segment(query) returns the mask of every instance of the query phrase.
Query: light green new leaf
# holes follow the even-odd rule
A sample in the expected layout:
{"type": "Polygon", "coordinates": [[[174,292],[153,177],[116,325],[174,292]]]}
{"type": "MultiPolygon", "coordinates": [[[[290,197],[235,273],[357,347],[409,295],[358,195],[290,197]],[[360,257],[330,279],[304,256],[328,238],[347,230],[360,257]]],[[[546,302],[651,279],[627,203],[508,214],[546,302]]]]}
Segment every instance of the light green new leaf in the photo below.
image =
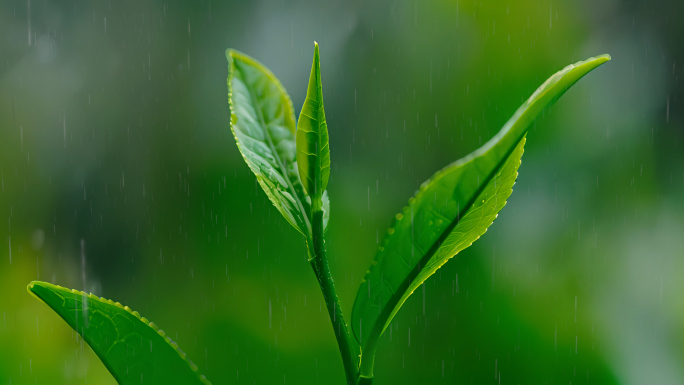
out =
{"type": "Polygon", "coordinates": [[[330,157],[327,127],[324,110],[318,44],[314,42],[315,46],[313,62],[310,75],[306,99],[302,108],[297,126],[296,139],[299,174],[305,191],[315,200],[320,199],[327,186],[330,170],[330,157]]]}
{"type": "Polygon", "coordinates": [[[136,312],[116,302],[92,295],[43,282],[33,281],[27,288],[30,293],[47,304],[71,326],[88,343],[120,385],[142,384],[151,385],[183,384],[212,385],[206,378],[198,373],[198,369],[178,346],[153,323],[142,317],[136,312]]]}
{"type": "Polygon", "coordinates": [[[441,170],[422,185],[420,189],[395,220],[378,250],[375,259],[358,291],[352,314],[352,326],[355,335],[362,345],[362,376],[372,376],[372,362],[377,341],[396,313],[413,291],[449,259],[479,238],[491,224],[505,204],[514,183],[523,149],[527,129],[541,111],[555,101],[571,86],[591,70],[610,59],[607,54],[568,66],[550,77],[515,113],[496,136],[475,152],[441,170]]]}
{"type": "MultiPolygon", "coordinates": [[[[295,159],[296,152],[295,139],[295,121],[292,103],[286,91],[278,80],[266,67],[247,55],[230,49],[225,52],[229,63],[228,93],[231,116],[231,128],[241,154],[271,201],[289,223],[306,237],[311,231],[309,222],[311,201],[307,197],[298,175],[295,159]]],[[[326,225],[329,211],[329,201],[323,198],[324,206],[326,225]]]]}

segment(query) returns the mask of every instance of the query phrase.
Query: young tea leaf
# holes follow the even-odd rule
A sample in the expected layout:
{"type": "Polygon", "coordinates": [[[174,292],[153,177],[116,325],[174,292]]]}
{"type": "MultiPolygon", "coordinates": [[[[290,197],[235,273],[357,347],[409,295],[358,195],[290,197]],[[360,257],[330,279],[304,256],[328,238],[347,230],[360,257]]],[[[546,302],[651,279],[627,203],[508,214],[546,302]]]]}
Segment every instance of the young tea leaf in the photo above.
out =
{"type": "MultiPolygon", "coordinates": [[[[234,50],[228,49],[226,53],[229,65],[228,86],[228,95],[231,114],[231,128],[241,154],[271,201],[289,223],[305,236],[311,233],[310,221],[311,201],[306,195],[298,174],[295,159],[296,152],[295,139],[295,121],[292,103],[286,91],[274,75],[264,66],[250,57],[234,50]]],[[[329,214],[329,203],[327,196],[323,201],[324,205],[323,210],[329,214]]]]}
{"type": "Polygon", "coordinates": [[[299,174],[305,191],[310,195],[315,202],[320,199],[327,186],[330,170],[330,157],[327,127],[324,110],[318,45],[315,41],[314,56],[310,76],[306,99],[302,108],[297,126],[296,139],[299,174]]]}
{"type": "Polygon", "coordinates": [[[149,385],[183,384],[212,385],[206,378],[198,373],[198,369],[178,346],[153,323],[142,317],[136,312],[116,302],[92,295],[43,282],[33,281],[27,288],[30,293],[47,304],[71,326],[91,347],[120,385],[144,384],[149,385]]]}
{"type": "Polygon", "coordinates": [[[527,130],[538,114],[557,99],[571,86],[591,70],[610,59],[609,55],[602,55],[567,67],[552,76],[537,89],[503,127],[499,133],[478,150],[438,172],[422,185],[420,189],[395,220],[378,250],[375,259],[359,289],[352,312],[352,328],[362,347],[361,377],[372,377],[373,356],[378,339],[399,309],[413,291],[449,259],[479,238],[491,224],[505,204],[516,178],[527,130]]]}

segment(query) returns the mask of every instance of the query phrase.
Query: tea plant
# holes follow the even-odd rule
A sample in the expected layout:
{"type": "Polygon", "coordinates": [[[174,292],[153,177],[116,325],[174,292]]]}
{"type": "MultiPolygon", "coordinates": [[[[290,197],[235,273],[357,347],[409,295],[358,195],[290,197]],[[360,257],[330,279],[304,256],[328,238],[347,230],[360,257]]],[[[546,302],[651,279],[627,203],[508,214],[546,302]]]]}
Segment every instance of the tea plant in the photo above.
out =
{"type": "MultiPolygon", "coordinates": [[[[321,288],[341,355],[348,384],[371,384],[374,360],[379,339],[407,298],[446,261],[470,245],[484,234],[505,204],[515,182],[529,126],[543,109],[549,106],[584,75],[611,58],[606,54],[565,67],[545,81],[514,114],[497,134],[478,150],[442,169],[421,185],[419,191],[395,217],[357,293],[351,316],[351,327],[346,323],[328,264],[324,237],[330,213],[330,203],[326,189],[330,172],[330,157],[327,126],[324,110],[318,45],[316,43],[305,103],[296,121],[291,99],[276,77],[259,62],[235,50],[228,50],[228,98],[230,109],[230,125],[240,152],[270,200],[292,226],[303,235],[306,244],[307,256],[321,288]]],[[[37,281],[28,286],[29,292],[45,302],[82,336],[120,384],[211,384],[172,340],[153,323],[121,304],[92,295],[37,281]]]]}

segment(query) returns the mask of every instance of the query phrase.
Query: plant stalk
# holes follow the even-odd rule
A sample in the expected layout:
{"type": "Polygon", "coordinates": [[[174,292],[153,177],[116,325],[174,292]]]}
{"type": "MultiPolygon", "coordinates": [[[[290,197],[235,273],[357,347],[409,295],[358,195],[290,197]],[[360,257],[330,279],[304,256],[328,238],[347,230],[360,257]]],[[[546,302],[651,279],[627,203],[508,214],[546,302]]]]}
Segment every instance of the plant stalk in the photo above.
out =
{"type": "Polygon", "coordinates": [[[313,250],[313,258],[310,262],[314,270],[323,294],[342,358],[348,385],[356,385],[358,374],[358,348],[351,336],[348,326],[343,317],[341,306],[334,285],[333,279],[328,264],[324,241],[323,216],[323,210],[319,207],[313,207],[312,220],[312,238],[308,241],[313,250]]]}
{"type": "Polygon", "coordinates": [[[379,335],[373,337],[372,333],[370,339],[364,344],[360,362],[358,385],[369,385],[372,383],[373,375],[374,361],[377,345],[379,335]]]}

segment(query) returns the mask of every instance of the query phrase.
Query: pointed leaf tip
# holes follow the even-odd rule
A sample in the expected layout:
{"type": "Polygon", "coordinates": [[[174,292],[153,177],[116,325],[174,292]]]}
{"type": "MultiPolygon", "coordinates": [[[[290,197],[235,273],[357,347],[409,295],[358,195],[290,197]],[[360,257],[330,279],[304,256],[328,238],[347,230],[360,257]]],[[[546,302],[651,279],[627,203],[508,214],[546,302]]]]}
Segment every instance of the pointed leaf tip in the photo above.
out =
{"type": "Polygon", "coordinates": [[[296,140],[297,160],[299,175],[305,191],[312,199],[312,206],[320,207],[320,201],[328,183],[330,167],[330,158],[327,126],[324,109],[320,66],[319,49],[317,42],[314,42],[315,46],[306,99],[302,108],[297,125],[296,140]]]}

